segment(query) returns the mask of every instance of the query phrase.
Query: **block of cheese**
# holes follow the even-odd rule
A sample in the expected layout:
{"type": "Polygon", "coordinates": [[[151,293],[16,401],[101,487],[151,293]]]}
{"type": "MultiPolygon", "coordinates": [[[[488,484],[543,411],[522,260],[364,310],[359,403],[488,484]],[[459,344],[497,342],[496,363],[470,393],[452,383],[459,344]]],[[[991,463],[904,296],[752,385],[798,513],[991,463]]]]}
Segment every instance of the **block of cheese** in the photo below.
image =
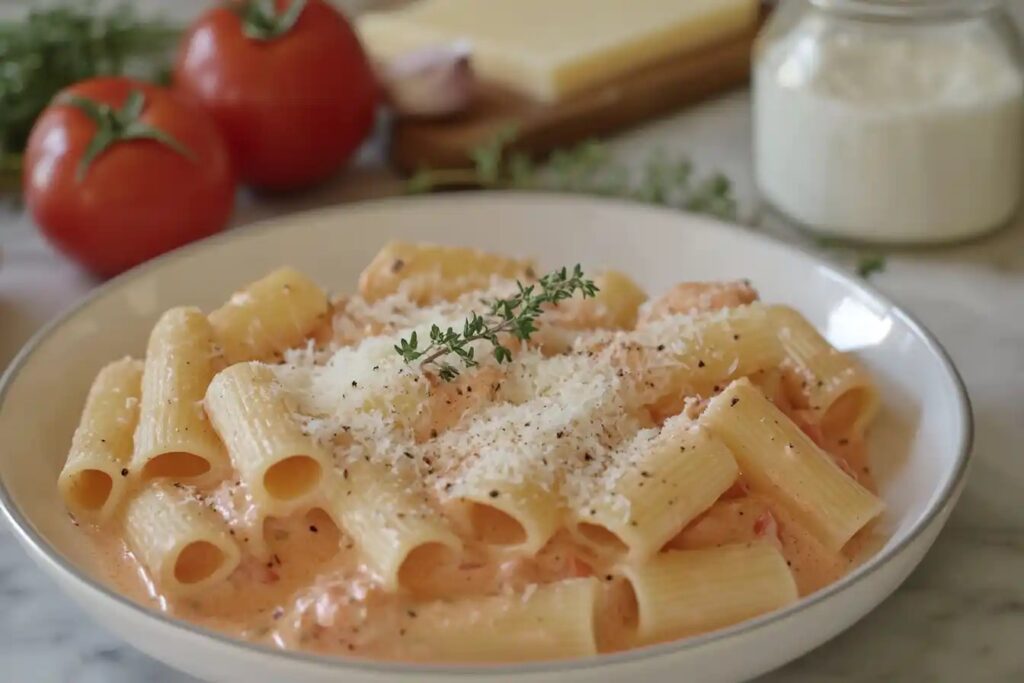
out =
{"type": "Polygon", "coordinates": [[[357,24],[362,41],[374,60],[386,61],[406,51],[465,40],[471,46],[474,68],[483,80],[500,84],[538,101],[553,102],[599,85],[645,65],[721,41],[752,27],[758,19],[759,0],[421,0],[396,11],[365,14],[357,24]]]}

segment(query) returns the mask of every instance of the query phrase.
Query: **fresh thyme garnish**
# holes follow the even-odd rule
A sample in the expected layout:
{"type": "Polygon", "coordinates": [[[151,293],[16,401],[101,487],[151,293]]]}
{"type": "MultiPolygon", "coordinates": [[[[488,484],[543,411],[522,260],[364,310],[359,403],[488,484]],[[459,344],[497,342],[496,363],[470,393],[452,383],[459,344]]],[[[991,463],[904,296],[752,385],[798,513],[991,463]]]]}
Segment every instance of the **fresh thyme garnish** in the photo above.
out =
{"type": "Polygon", "coordinates": [[[536,163],[527,154],[509,149],[518,134],[513,126],[498,132],[493,138],[470,152],[472,168],[422,169],[409,180],[408,191],[415,193],[472,187],[488,189],[522,189],[577,193],[621,198],[712,215],[731,220],[736,218],[737,206],[729,179],[720,173],[697,177],[692,163],[687,159],[656,152],[639,171],[615,160],[607,147],[599,141],[590,140],[571,147],[553,151],[545,162],[536,163]]]}
{"type": "Polygon", "coordinates": [[[421,367],[436,365],[441,380],[452,381],[461,371],[443,358],[447,356],[456,356],[465,368],[476,367],[479,363],[474,356],[473,342],[487,340],[493,345],[493,355],[498,364],[510,362],[512,358],[511,350],[500,342],[499,335],[507,333],[524,342],[537,330],[535,323],[545,304],[555,305],[579,292],[584,298],[593,297],[599,290],[592,280],[585,279],[581,266],[577,264],[570,273],[565,267],[541,277],[536,284],[525,285],[517,281],[518,292],[512,297],[489,302],[487,313],[482,316],[474,312],[465,320],[461,333],[449,326],[445,331],[435,324],[430,331],[430,345],[420,350],[417,335],[414,331],[408,339],[404,338],[393,348],[408,363],[419,361],[421,367]]]}
{"type": "Polygon", "coordinates": [[[878,254],[867,254],[860,257],[857,264],[857,272],[863,278],[868,279],[875,273],[884,271],[886,267],[886,259],[884,255],[878,254]]]}

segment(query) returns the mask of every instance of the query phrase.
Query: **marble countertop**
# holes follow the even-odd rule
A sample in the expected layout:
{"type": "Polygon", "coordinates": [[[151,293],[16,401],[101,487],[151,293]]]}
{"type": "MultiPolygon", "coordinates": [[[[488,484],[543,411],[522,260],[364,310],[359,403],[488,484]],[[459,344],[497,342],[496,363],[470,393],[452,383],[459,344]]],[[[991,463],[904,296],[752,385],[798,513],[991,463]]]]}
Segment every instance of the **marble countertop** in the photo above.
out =
{"type": "MultiPolygon", "coordinates": [[[[1024,682],[1024,400],[1024,223],[1024,218],[993,236],[963,246],[889,253],[886,271],[873,277],[877,286],[920,318],[948,349],[968,384],[977,422],[976,456],[969,483],[945,530],[918,569],[888,601],[843,635],[801,659],[761,679],[763,683],[860,683],[870,681],[1024,682]]],[[[22,683],[187,683],[195,681],[144,656],[93,624],[31,565],[5,526],[0,525],[0,680],[22,683]]],[[[719,168],[733,179],[745,213],[761,230],[814,249],[812,241],[777,221],[758,217],[750,170],[749,98],[739,91],[615,139],[610,145],[621,158],[640,161],[658,147],[689,154],[701,168],[719,168]]],[[[35,329],[96,284],[46,246],[15,207],[0,207],[0,367],[6,364],[35,329]]],[[[400,185],[379,163],[379,155],[370,148],[351,171],[310,193],[274,201],[244,196],[234,224],[311,207],[394,193],[400,185]]],[[[845,254],[825,253],[830,258],[847,259],[845,254]]]]}

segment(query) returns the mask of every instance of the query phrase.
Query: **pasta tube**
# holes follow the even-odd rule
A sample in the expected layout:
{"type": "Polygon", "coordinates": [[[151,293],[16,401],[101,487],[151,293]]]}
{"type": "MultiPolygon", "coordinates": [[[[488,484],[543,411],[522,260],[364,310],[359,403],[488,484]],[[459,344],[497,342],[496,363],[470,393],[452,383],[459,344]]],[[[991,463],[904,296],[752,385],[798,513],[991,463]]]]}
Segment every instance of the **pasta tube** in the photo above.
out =
{"type": "Polygon", "coordinates": [[[125,357],[106,366],[99,373],[92,384],[78,427],[73,436],[71,448],[58,480],[58,487],[69,510],[77,516],[91,516],[100,521],[108,519],[120,502],[126,492],[126,477],[133,450],[133,436],[138,420],[143,362],[125,357]]]}
{"type": "Polygon", "coordinates": [[[320,492],[321,482],[330,463],[329,455],[299,428],[286,405],[279,385],[268,367],[256,362],[235,364],[218,373],[207,391],[205,405],[214,426],[225,442],[232,464],[246,484],[255,502],[269,514],[277,516],[287,514],[310,502],[320,492]]]}
{"type": "Polygon", "coordinates": [[[830,550],[839,551],[854,534],[882,512],[884,505],[881,500],[850,477],[800,429],[745,378],[735,382],[710,402],[699,422],[731,448],[744,476],[753,487],[778,498],[830,550]]]}
{"type": "Polygon", "coordinates": [[[225,580],[240,563],[240,551],[229,535],[222,519],[180,485],[157,481],[151,483],[127,504],[125,518],[125,537],[134,554],[147,568],[162,591],[176,595],[194,594],[225,580]]]}
{"type": "Polygon", "coordinates": [[[329,308],[326,293],[311,280],[296,270],[287,267],[278,269],[236,293],[222,306],[208,315],[216,340],[229,364],[253,360],[268,361],[277,358],[287,349],[298,346],[326,320],[329,308]]]}
{"type": "Polygon", "coordinates": [[[528,261],[514,259],[469,248],[392,241],[385,245],[364,270],[359,279],[359,293],[367,300],[372,302],[401,291],[413,301],[421,305],[442,300],[452,300],[470,291],[488,288],[494,278],[516,279],[533,278],[532,264],[528,261]]]}
{"type": "Polygon", "coordinates": [[[598,581],[592,577],[566,580],[539,586],[525,595],[472,598],[448,602],[429,603],[414,609],[417,617],[407,620],[405,637],[418,648],[425,657],[466,662],[499,662],[592,656],[598,652],[594,624],[598,593],[598,581]]]}
{"type": "Polygon", "coordinates": [[[327,508],[338,526],[354,539],[365,562],[378,576],[384,589],[391,592],[414,585],[433,564],[458,554],[463,545],[438,512],[426,502],[422,494],[417,495],[412,482],[401,479],[399,475],[382,467],[357,460],[332,476],[327,491],[327,508]]]}
{"type": "Polygon", "coordinates": [[[772,306],[769,314],[785,352],[789,367],[795,371],[795,386],[791,387],[791,394],[797,398],[797,406],[809,410],[812,421],[819,425],[825,438],[836,439],[862,435],[877,413],[879,406],[878,392],[871,378],[854,356],[838,351],[829,344],[799,312],[784,306],[772,306]]]}
{"type": "Polygon", "coordinates": [[[635,597],[637,614],[636,644],[647,644],[721,628],[791,604],[798,599],[796,584],[782,554],[771,543],[760,541],[755,543],[726,545],[718,548],[667,552],[656,556],[648,562],[623,567],[622,572],[629,582],[635,597]]]}
{"type": "Polygon", "coordinates": [[[738,475],[738,467],[731,453],[722,443],[698,428],[688,428],[686,418],[672,418],[659,433],[649,429],[640,433],[615,459],[628,464],[608,495],[597,497],[589,506],[577,511],[576,534],[586,542],[602,551],[627,553],[631,562],[644,562],[654,555],[687,524],[711,506],[734,482],[738,475]],[[625,506],[615,505],[620,499],[626,502],[625,506]]]}
{"type": "Polygon", "coordinates": [[[217,479],[225,474],[228,468],[227,454],[203,411],[202,399],[214,373],[211,331],[206,317],[195,307],[181,307],[168,310],[158,321],[150,336],[144,367],[139,423],[136,431],[131,471],[145,479],[168,477],[176,481],[203,482],[217,479]]]}

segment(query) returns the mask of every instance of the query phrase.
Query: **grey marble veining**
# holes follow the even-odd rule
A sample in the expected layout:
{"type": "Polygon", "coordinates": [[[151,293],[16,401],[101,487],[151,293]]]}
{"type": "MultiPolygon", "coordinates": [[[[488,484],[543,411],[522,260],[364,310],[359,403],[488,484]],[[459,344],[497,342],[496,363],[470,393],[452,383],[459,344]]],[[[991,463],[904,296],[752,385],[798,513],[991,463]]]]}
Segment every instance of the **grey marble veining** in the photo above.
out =
{"type": "MultiPolygon", "coordinates": [[[[874,277],[876,285],[922,320],[946,346],[963,375],[973,402],[976,421],[976,459],[961,501],[930,553],[908,581],[888,600],[850,630],[805,657],[761,679],[762,683],[865,683],[869,682],[1004,683],[1024,681],[1024,219],[995,235],[963,246],[890,254],[886,271],[874,277]]],[[[194,683],[191,679],[144,656],[92,623],[28,560],[7,529],[0,525],[0,681],[16,683],[194,683]]],[[[5,257],[0,269],[0,366],[5,365],[33,330],[88,289],[93,283],[45,246],[22,216],[5,208],[0,211],[0,241],[5,257]]],[[[749,103],[745,93],[736,93],[617,138],[612,147],[621,158],[641,160],[657,146],[689,153],[702,168],[718,167],[733,179],[748,216],[757,214],[750,172],[749,103]]],[[[375,154],[369,153],[360,168],[307,195],[268,202],[246,198],[234,222],[394,191],[396,182],[374,164],[375,154]]],[[[812,241],[776,221],[764,219],[758,228],[809,248],[812,241]]],[[[827,253],[841,262],[848,255],[827,253]]]]}

